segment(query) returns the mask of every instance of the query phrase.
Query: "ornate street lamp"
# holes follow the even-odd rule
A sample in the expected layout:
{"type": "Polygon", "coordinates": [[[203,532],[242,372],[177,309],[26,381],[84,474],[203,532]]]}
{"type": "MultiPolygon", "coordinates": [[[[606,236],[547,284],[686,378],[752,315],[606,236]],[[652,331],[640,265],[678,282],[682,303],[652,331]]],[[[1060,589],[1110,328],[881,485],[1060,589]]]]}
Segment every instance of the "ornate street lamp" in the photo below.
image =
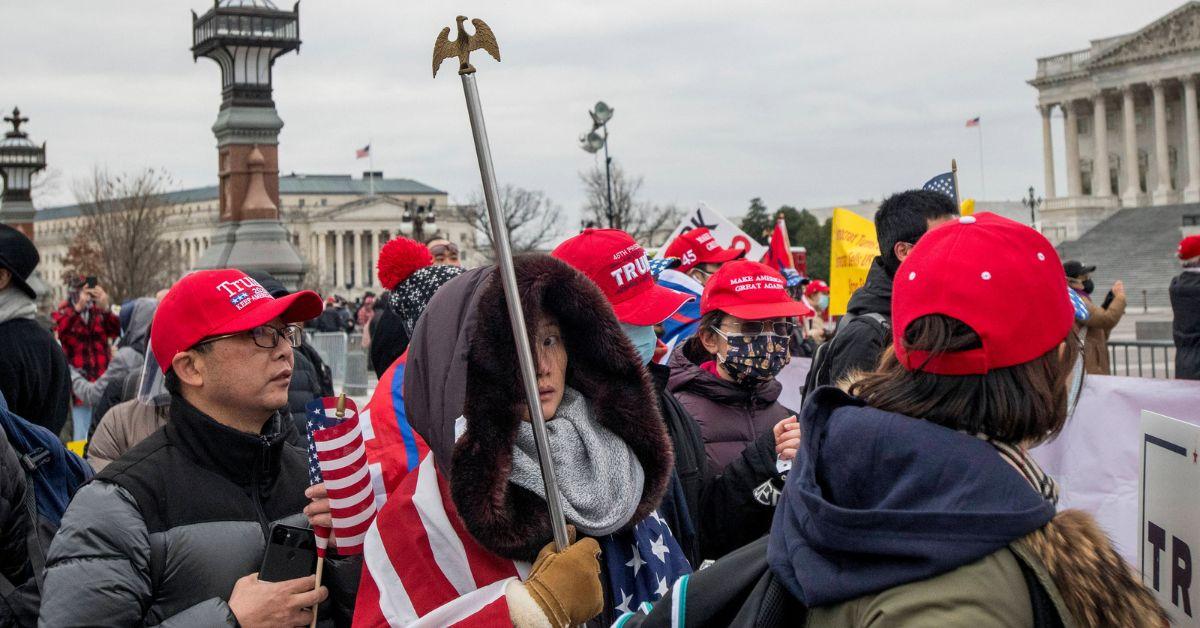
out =
{"type": "Polygon", "coordinates": [[[1036,211],[1043,201],[1043,199],[1035,196],[1035,187],[1030,186],[1028,190],[1029,197],[1021,201],[1023,205],[1029,208],[1031,217],[1031,226],[1036,225],[1036,211]]]}
{"type": "Polygon", "coordinates": [[[208,57],[218,63],[222,71],[222,108],[235,105],[248,106],[273,106],[271,94],[272,67],[276,57],[300,48],[298,3],[289,11],[279,10],[271,0],[215,0],[212,8],[202,16],[197,16],[193,10],[193,58],[208,57]]]}
{"type": "Polygon", "coordinates": [[[32,239],[34,235],[32,226],[34,215],[34,210],[31,200],[31,186],[33,175],[46,167],[45,152],[45,144],[38,146],[29,139],[27,133],[19,127],[30,119],[22,116],[19,109],[14,107],[11,116],[3,118],[13,127],[0,140],[0,178],[4,183],[2,201],[0,201],[0,222],[14,227],[24,232],[32,239]]]}
{"type": "Polygon", "coordinates": [[[605,158],[606,172],[607,216],[609,228],[620,228],[616,223],[612,199],[611,160],[608,151],[608,140],[607,123],[612,117],[614,110],[603,101],[599,101],[589,113],[593,123],[592,130],[580,138],[582,150],[594,154],[603,148],[605,158]],[[603,130],[603,135],[599,134],[596,130],[603,130]]]}

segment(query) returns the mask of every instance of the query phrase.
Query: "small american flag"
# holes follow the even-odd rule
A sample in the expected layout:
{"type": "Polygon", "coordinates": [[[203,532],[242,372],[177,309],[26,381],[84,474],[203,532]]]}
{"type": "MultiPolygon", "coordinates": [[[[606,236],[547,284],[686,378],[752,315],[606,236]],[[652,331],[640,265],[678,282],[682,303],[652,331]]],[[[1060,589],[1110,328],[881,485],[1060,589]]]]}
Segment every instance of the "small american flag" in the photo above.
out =
{"type": "Polygon", "coordinates": [[[324,483],[330,499],[333,530],[314,525],[318,555],[324,557],[330,536],[336,538],[339,555],[361,554],[365,533],[373,520],[376,511],[371,477],[368,467],[365,447],[356,404],[350,399],[345,400],[344,418],[340,419],[336,417],[337,397],[326,397],[313,400],[306,405],[309,442],[309,472],[311,484],[324,483]]]}
{"type": "Polygon", "coordinates": [[[977,116],[977,117],[967,120],[965,126],[967,128],[979,126],[981,118],[977,116]]]}
{"type": "Polygon", "coordinates": [[[369,157],[370,153],[370,144],[356,150],[356,159],[360,159],[364,158],[369,157]]]}
{"type": "Polygon", "coordinates": [[[938,192],[948,195],[951,199],[957,201],[957,191],[955,187],[954,176],[953,172],[947,172],[929,179],[923,186],[923,190],[938,192]]]}

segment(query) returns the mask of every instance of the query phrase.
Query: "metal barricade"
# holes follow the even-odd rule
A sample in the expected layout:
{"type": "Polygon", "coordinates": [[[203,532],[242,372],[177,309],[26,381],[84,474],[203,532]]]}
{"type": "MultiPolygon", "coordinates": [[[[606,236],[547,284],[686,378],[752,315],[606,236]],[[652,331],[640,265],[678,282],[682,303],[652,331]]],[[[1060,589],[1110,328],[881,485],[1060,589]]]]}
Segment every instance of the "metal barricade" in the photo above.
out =
{"type": "Polygon", "coordinates": [[[1173,377],[1175,354],[1174,342],[1167,340],[1109,341],[1108,347],[1112,375],[1169,379],[1173,377]]]}
{"type": "Polygon", "coordinates": [[[334,383],[335,391],[340,391],[346,380],[348,345],[348,338],[345,332],[316,332],[311,335],[311,344],[331,370],[334,383]]]}

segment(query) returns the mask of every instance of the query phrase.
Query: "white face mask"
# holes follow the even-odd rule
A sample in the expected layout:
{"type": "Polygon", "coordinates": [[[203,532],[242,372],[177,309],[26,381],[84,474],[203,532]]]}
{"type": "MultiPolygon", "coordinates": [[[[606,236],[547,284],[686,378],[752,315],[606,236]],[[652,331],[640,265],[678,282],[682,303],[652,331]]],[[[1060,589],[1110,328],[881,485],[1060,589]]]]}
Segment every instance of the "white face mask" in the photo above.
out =
{"type": "Polygon", "coordinates": [[[637,326],[624,323],[620,323],[623,330],[633,345],[638,354],[641,359],[643,364],[649,363],[653,357],[654,351],[657,345],[657,337],[652,326],[637,326]]]}

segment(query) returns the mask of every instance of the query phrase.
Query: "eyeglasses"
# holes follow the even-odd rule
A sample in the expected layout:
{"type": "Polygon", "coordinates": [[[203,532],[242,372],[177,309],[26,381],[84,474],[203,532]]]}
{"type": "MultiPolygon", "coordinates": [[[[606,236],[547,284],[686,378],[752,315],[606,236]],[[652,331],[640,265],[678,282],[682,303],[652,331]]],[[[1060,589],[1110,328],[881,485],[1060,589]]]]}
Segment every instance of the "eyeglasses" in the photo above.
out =
{"type": "Polygon", "coordinates": [[[726,338],[729,335],[758,336],[766,334],[770,334],[779,337],[790,337],[796,326],[794,323],[786,321],[742,321],[737,332],[723,330],[716,326],[711,327],[714,331],[726,338]]]}
{"type": "Polygon", "coordinates": [[[303,329],[298,325],[290,324],[281,328],[277,328],[267,325],[258,326],[249,330],[207,338],[197,344],[207,344],[218,340],[236,337],[247,334],[251,337],[255,345],[261,348],[272,349],[277,347],[281,336],[285,339],[292,348],[297,348],[301,346],[303,337],[303,329]]]}

